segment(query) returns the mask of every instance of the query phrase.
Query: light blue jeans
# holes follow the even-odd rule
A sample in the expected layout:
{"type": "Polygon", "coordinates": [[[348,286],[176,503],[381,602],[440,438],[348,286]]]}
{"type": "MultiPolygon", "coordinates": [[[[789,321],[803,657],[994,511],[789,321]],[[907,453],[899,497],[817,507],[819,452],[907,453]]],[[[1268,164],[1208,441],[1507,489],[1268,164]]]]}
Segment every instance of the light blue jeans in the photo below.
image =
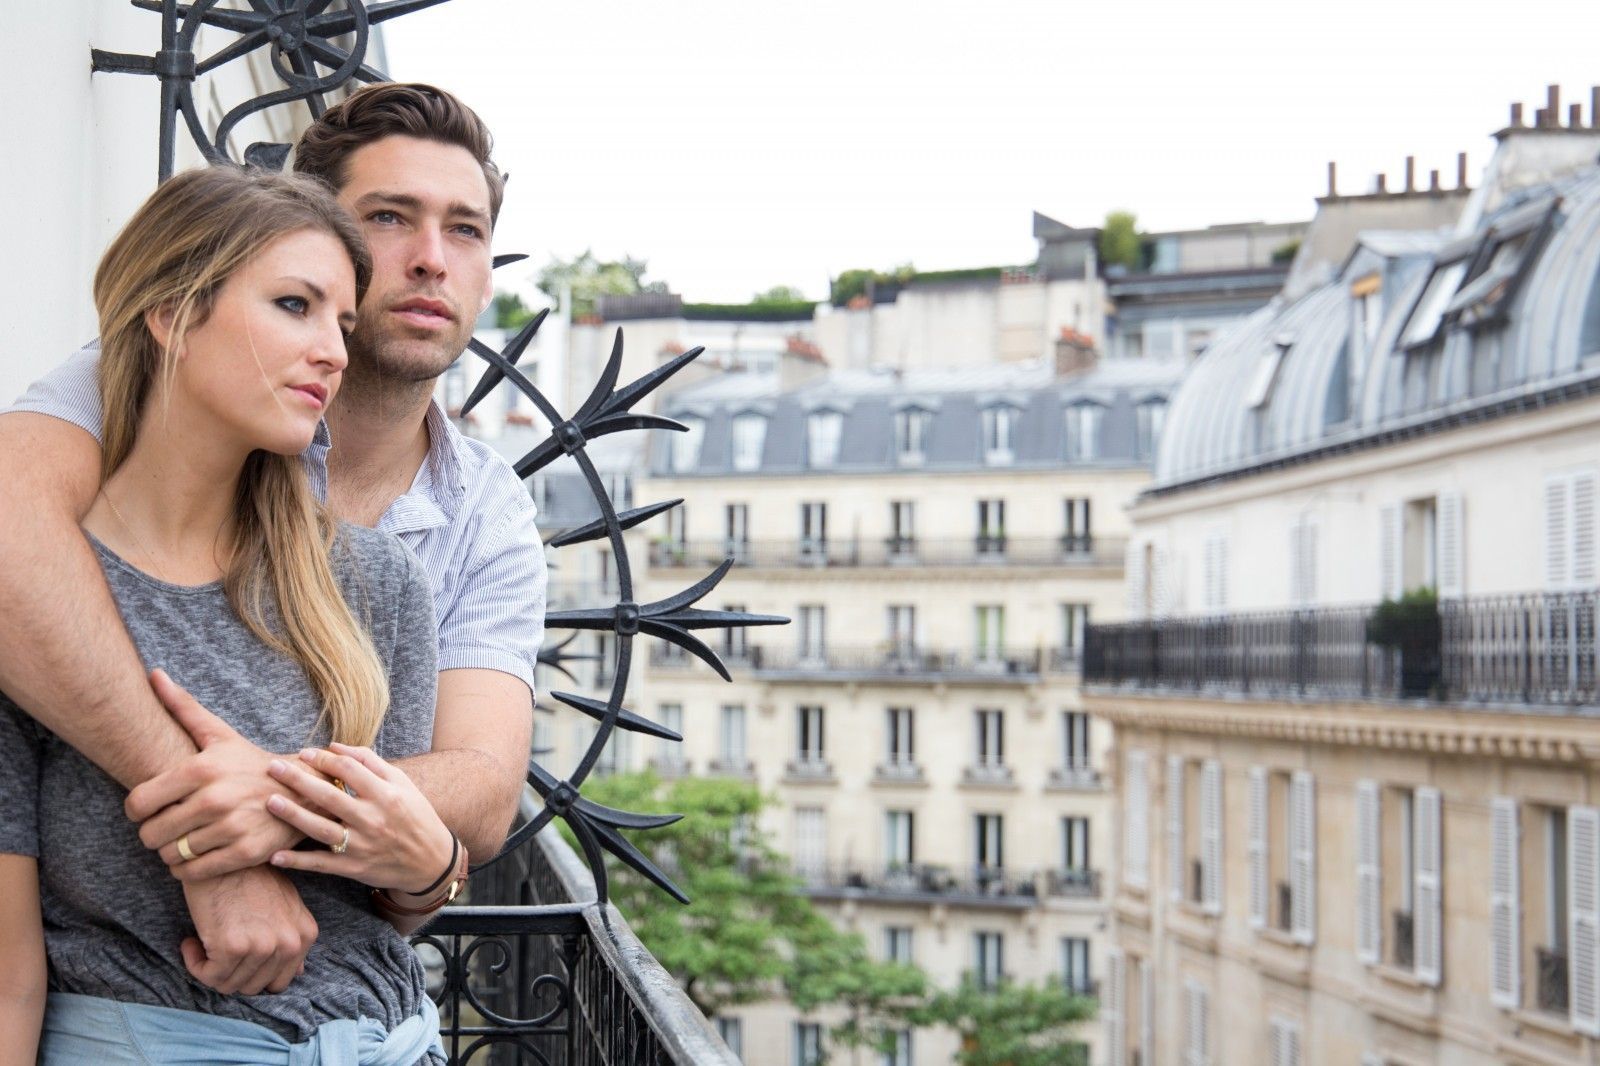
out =
{"type": "Polygon", "coordinates": [[[65,993],[49,994],[38,1061],[43,1066],[295,1066],[411,1066],[431,1054],[431,1062],[444,1063],[437,1009],[429,996],[422,997],[422,1011],[387,1033],[375,1019],[332,1020],[319,1027],[308,1041],[294,1045],[266,1027],[236,1019],[65,993]]]}

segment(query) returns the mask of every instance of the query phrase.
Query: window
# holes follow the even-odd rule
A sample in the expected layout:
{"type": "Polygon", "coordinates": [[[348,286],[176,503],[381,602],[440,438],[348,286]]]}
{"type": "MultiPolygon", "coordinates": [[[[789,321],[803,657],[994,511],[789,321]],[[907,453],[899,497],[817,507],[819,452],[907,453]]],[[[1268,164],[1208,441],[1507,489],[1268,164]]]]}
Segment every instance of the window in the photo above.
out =
{"type": "Polygon", "coordinates": [[[1259,415],[1269,403],[1285,356],[1293,344],[1289,338],[1279,338],[1260,355],[1245,395],[1246,408],[1259,415]]]}
{"type": "Polygon", "coordinates": [[[983,663],[997,663],[1002,659],[1004,643],[1004,609],[1002,605],[980,605],[975,608],[976,628],[976,652],[978,660],[983,663]]]}
{"type": "Polygon", "coordinates": [[[808,462],[810,466],[820,468],[834,466],[838,461],[843,420],[842,413],[831,411],[818,411],[809,415],[806,422],[808,462]]]}
{"type": "Polygon", "coordinates": [[[1066,452],[1068,460],[1083,461],[1093,461],[1101,458],[1101,429],[1104,413],[1104,407],[1091,403],[1080,403],[1066,407],[1065,415],[1066,452]]]}
{"type": "Polygon", "coordinates": [[[891,557],[899,555],[908,555],[914,553],[916,544],[916,514],[914,501],[890,501],[890,523],[891,533],[888,544],[891,557]]]}
{"type": "Polygon", "coordinates": [[[673,557],[681,558],[686,548],[686,505],[681,503],[666,512],[666,549],[673,557]]]}
{"type": "Polygon", "coordinates": [[[730,704],[721,706],[719,745],[720,761],[726,771],[741,773],[747,765],[745,708],[741,705],[730,704]]]}
{"type": "Polygon", "coordinates": [[[1063,987],[1079,995],[1092,994],[1092,982],[1090,968],[1089,943],[1088,938],[1069,937],[1061,939],[1062,966],[1062,979],[1063,987]]]}
{"type": "Polygon", "coordinates": [[[808,706],[802,705],[797,708],[796,760],[803,764],[821,764],[825,758],[824,733],[824,708],[820,706],[808,706]]]}
{"type": "Polygon", "coordinates": [[[1315,931],[1316,827],[1314,779],[1310,773],[1273,771],[1259,765],[1250,768],[1249,783],[1247,856],[1249,916],[1253,929],[1276,928],[1302,943],[1313,943],[1315,931]]]}
{"type": "Polygon", "coordinates": [[[916,611],[914,605],[892,604],[887,606],[887,635],[891,658],[903,659],[915,656],[917,648],[916,611]]]}
{"type": "Polygon", "coordinates": [[[692,472],[699,464],[700,449],[703,437],[703,419],[696,417],[679,415],[678,420],[688,427],[686,432],[671,434],[669,438],[669,471],[675,473],[692,472]]]}
{"type": "Polygon", "coordinates": [[[979,931],[973,934],[974,968],[974,977],[982,987],[995,987],[1004,978],[1004,936],[1001,932],[979,931]]]}
{"type": "Polygon", "coordinates": [[[1148,886],[1149,872],[1149,778],[1148,753],[1143,751],[1127,751],[1124,756],[1123,867],[1123,880],[1128,886],[1142,890],[1148,886]]]}
{"type": "Polygon", "coordinates": [[[1546,200],[1532,203],[1511,212],[1493,226],[1462,285],[1445,309],[1445,316],[1469,328],[1474,328],[1502,321],[1530,260],[1530,253],[1541,242],[1554,210],[1554,202],[1546,200]]]}
{"type": "Polygon", "coordinates": [[[1406,591],[1421,588],[1435,589],[1440,596],[1460,596],[1465,588],[1463,546],[1463,501],[1458,492],[1440,492],[1437,496],[1413,499],[1380,507],[1380,580],[1385,598],[1396,599],[1406,591]]]}
{"type": "MultiPolygon", "coordinates": [[[[722,652],[725,659],[731,661],[740,661],[748,658],[748,630],[742,626],[735,626],[723,630],[722,643],[722,652]]],[[[747,611],[747,606],[743,604],[723,604],[723,610],[732,613],[743,613],[747,611]]]]}
{"type": "Polygon", "coordinates": [[[914,812],[907,810],[888,810],[885,816],[885,857],[887,869],[910,867],[915,861],[914,832],[914,812]]]}
{"type": "Polygon", "coordinates": [[[620,729],[613,729],[595,765],[596,773],[603,775],[625,773],[632,769],[632,732],[620,729]]]}
{"type": "Polygon", "coordinates": [[[1178,755],[1168,756],[1166,804],[1167,814],[1169,877],[1169,898],[1193,903],[1208,913],[1219,914],[1222,906],[1223,849],[1222,844],[1222,768],[1218,760],[1191,762],[1178,755]]]}
{"type": "Polygon", "coordinates": [[[1368,354],[1372,351],[1382,319],[1383,305],[1382,279],[1380,273],[1374,272],[1355,280],[1351,286],[1351,296],[1355,304],[1357,323],[1357,334],[1363,341],[1363,352],[1368,354]]]}
{"type": "Polygon", "coordinates": [[[733,1054],[742,1060],[743,1056],[742,1025],[742,1019],[720,1015],[716,1019],[718,1033],[733,1054]]]}
{"type": "Polygon", "coordinates": [[[749,559],[749,512],[748,505],[744,503],[731,503],[724,506],[724,552],[738,561],[743,561],[749,559]]]}
{"type": "Polygon", "coordinates": [[[816,664],[825,658],[825,609],[824,605],[806,604],[799,607],[799,624],[798,631],[800,660],[816,664]]]}
{"type": "Polygon", "coordinates": [[[820,1024],[813,1023],[795,1022],[794,1027],[794,1036],[792,1066],[820,1066],[824,1061],[822,1054],[822,1028],[820,1024]]]}
{"type": "Polygon", "coordinates": [[[985,462],[991,464],[1009,464],[1013,458],[1013,436],[1017,410],[1009,405],[995,405],[983,409],[981,413],[984,454],[985,462]]]}
{"type": "MultiPolygon", "coordinates": [[[[684,765],[683,742],[659,737],[656,741],[656,761],[658,766],[680,768],[684,765]]],[[[659,725],[681,736],[683,732],[683,709],[681,703],[663,703],[658,706],[657,720],[659,725]]]]}
{"type": "Polygon", "coordinates": [[[1062,836],[1062,870],[1071,873],[1086,873],[1091,869],[1090,852],[1089,821],[1087,817],[1077,816],[1069,816],[1061,818],[1062,836]]]}
{"type": "Polygon", "coordinates": [[[896,767],[908,767],[915,765],[914,740],[914,710],[908,707],[889,707],[886,712],[886,758],[888,765],[896,767]]]}
{"type": "MultiPolygon", "coordinates": [[[[1211,1048],[1209,998],[1209,990],[1197,980],[1189,979],[1184,982],[1184,1033],[1185,1051],[1184,1062],[1190,1066],[1209,1066],[1211,1059],[1211,1048]]],[[[1281,1063],[1275,1047],[1271,1062],[1277,1066],[1281,1063]]]]}
{"type": "Polygon", "coordinates": [[[976,765],[983,768],[998,768],[1004,766],[1004,711],[995,709],[980,709],[975,712],[976,734],[976,765]]]}
{"type": "Polygon", "coordinates": [[[1409,319],[1401,335],[1399,347],[1408,351],[1428,346],[1438,339],[1448,325],[1447,310],[1459,288],[1469,266],[1466,256],[1471,250],[1470,244],[1457,244],[1442,250],[1422,294],[1414,306],[1409,319]]]}
{"type": "Polygon", "coordinates": [[[597,688],[609,685],[615,673],[615,657],[614,648],[615,637],[613,633],[598,632],[594,634],[595,659],[593,665],[593,685],[597,688]]]}
{"type": "Polygon", "coordinates": [[[1089,619],[1089,604],[1066,603],[1061,605],[1062,633],[1061,648],[1068,653],[1068,657],[1075,660],[1081,652],[1089,619]]]}
{"type": "Polygon", "coordinates": [[[905,926],[885,926],[884,955],[885,961],[910,965],[914,963],[913,940],[913,928],[905,926]]]}
{"type": "Polygon", "coordinates": [[[1088,552],[1092,547],[1091,516],[1090,498],[1067,498],[1064,502],[1064,522],[1063,549],[1069,553],[1088,552]]]}
{"type": "Polygon", "coordinates": [[[793,857],[796,872],[804,876],[819,876],[825,871],[827,854],[826,813],[822,807],[795,807],[794,812],[795,838],[793,857]]]}
{"type": "Polygon", "coordinates": [[[1269,1050],[1270,1060],[1273,1066],[1302,1066],[1302,1032],[1300,1024],[1296,1021],[1279,1016],[1273,1016],[1269,1022],[1269,1050]]]}
{"type": "Polygon", "coordinates": [[[736,471],[749,471],[758,469],[761,464],[767,429],[767,417],[756,413],[747,413],[736,416],[732,422],[732,465],[736,471]]]}
{"type": "Polygon", "coordinates": [[[629,510],[633,505],[633,488],[631,476],[624,472],[609,472],[602,475],[605,490],[616,511],[629,510]]]}
{"type": "Polygon", "coordinates": [[[898,462],[902,465],[918,465],[925,459],[925,443],[931,418],[929,412],[914,407],[895,412],[895,449],[898,462]]]}
{"type": "Polygon", "coordinates": [[[1062,768],[1073,771],[1088,771],[1091,767],[1091,755],[1089,743],[1089,716],[1086,712],[1066,711],[1062,713],[1062,768]]]}
{"type": "Polygon", "coordinates": [[[976,507],[977,511],[976,518],[977,530],[976,547],[979,555],[1003,554],[1005,550],[1005,502],[1001,499],[985,499],[977,501],[976,507]]]}
{"type": "Polygon", "coordinates": [[[974,865],[981,881],[987,876],[1000,873],[1004,866],[1003,835],[1003,815],[992,813],[974,814],[974,865]]]}
{"type": "Polygon", "coordinates": [[[1382,962],[1412,973],[1424,984],[1437,985],[1441,979],[1442,917],[1441,794],[1431,787],[1384,787],[1374,780],[1357,781],[1356,853],[1357,865],[1357,955],[1370,964],[1382,962]]]}
{"type": "Polygon", "coordinates": [[[533,473],[530,483],[530,494],[535,506],[536,511],[542,518],[549,509],[549,480],[547,474],[543,471],[533,473]]]}
{"type": "Polygon", "coordinates": [[[823,502],[803,502],[800,506],[800,555],[802,560],[825,561],[827,553],[827,505],[823,502]]]}
{"type": "Polygon", "coordinates": [[[1154,456],[1167,411],[1167,402],[1158,398],[1142,401],[1136,408],[1137,455],[1144,460],[1154,456]]]}
{"type": "Polygon", "coordinates": [[[913,1054],[912,1033],[910,1029],[896,1030],[892,1035],[892,1046],[883,1052],[881,1061],[883,1066],[913,1066],[914,1059],[913,1054]]]}

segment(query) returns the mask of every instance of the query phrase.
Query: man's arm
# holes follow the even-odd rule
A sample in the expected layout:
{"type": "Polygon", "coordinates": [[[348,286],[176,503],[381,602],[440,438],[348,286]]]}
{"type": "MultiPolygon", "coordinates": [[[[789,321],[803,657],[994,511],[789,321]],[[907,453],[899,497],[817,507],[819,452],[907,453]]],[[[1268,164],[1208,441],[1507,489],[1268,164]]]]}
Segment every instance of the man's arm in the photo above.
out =
{"type": "Polygon", "coordinates": [[[514,819],[526,776],[532,732],[532,698],[526,683],[508,674],[486,669],[451,669],[440,673],[432,750],[428,753],[394,762],[424,793],[444,823],[456,832],[476,864],[497,855],[514,819]]]}

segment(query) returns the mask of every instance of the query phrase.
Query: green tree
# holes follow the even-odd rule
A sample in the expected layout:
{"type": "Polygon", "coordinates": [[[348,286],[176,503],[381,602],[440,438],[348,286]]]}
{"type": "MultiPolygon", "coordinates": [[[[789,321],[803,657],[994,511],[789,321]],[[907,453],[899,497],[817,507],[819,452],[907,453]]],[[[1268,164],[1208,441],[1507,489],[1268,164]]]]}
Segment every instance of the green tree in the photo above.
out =
{"type": "Polygon", "coordinates": [[[927,994],[926,978],[916,967],[872,961],[860,936],[841,932],[814,906],[756,823],[765,802],[753,784],[725,779],[680,779],[669,784],[648,773],[609,776],[589,783],[584,792],[596,802],[636,812],[685,814],[672,826],[634,835],[634,843],[673,878],[693,902],[681,906],[629,869],[614,863],[610,869],[611,898],[656,959],[675,977],[699,1010],[711,1017],[730,1007],[783,995],[804,1012],[827,1006],[843,1007],[847,1019],[830,1032],[834,1043],[884,1047],[927,994]]]}
{"type": "Polygon", "coordinates": [[[598,260],[590,249],[571,259],[553,258],[538,274],[536,284],[554,303],[559,311],[563,288],[570,286],[574,316],[594,314],[599,296],[612,295],[629,295],[643,292],[663,293],[668,291],[667,283],[660,281],[646,283],[643,279],[648,267],[647,261],[625,256],[617,261],[598,260]]]}
{"type": "Polygon", "coordinates": [[[1113,211],[1106,216],[1099,240],[1099,252],[1102,263],[1106,265],[1121,265],[1132,271],[1139,267],[1142,254],[1142,239],[1137,229],[1137,220],[1133,213],[1125,211],[1113,211]]]}
{"type": "Polygon", "coordinates": [[[1078,1031],[1079,1024],[1095,1016],[1095,1001],[1073,994],[1055,979],[1043,985],[1026,985],[1003,981],[994,987],[981,986],[968,975],[955,990],[938,990],[922,1005],[908,1012],[908,1019],[920,1026],[935,1026],[955,1029],[961,1044],[954,1061],[959,1066],[1089,1066],[1078,1031]]]}
{"type": "Polygon", "coordinates": [[[755,295],[749,303],[754,307],[786,307],[810,302],[801,290],[790,286],[777,285],[755,295]]]}
{"type": "Polygon", "coordinates": [[[517,293],[501,291],[494,295],[493,306],[496,327],[510,331],[519,329],[535,316],[536,312],[528,307],[517,293]]]}
{"type": "Polygon", "coordinates": [[[854,296],[866,294],[870,286],[892,283],[902,283],[912,278],[917,273],[910,262],[886,271],[856,268],[843,271],[833,280],[830,289],[830,301],[835,306],[844,307],[854,296]]]}

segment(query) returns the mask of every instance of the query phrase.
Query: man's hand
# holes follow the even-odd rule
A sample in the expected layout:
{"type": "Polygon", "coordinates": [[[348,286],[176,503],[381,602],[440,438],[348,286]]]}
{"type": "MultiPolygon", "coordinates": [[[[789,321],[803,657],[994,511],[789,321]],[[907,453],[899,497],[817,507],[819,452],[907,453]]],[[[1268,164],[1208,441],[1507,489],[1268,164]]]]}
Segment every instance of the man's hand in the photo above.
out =
{"type": "Polygon", "coordinates": [[[150,684],[173,718],[187,731],[201,750],[182,764],[132,789],[124,805],[129,819],[140,823],[140,837],[145,846],[158,852],[175,876],[187,884],[265,864],[273,853],[296,846],[302,834],[267,811],[266,802],[270,796],[291,794],[268,775],[268,766],[278,757],[247,741],[221,719],[215,716],[160,670],[150,672],[150,684]],[[177,848],[177,841],[186,835],[194,860],[184,861],[177,848]]]}
{"type": "Polygon", "coordinates": [[[303,969],[303,960],[317,938],[317,924],[286,875],[269,868],[256,868],[202,881],[184,883],[184,893],[198,936],[186,938],[179,946],[186,966],[195,979],[224,995],[251,995],[283,992],[303,969]]]}

